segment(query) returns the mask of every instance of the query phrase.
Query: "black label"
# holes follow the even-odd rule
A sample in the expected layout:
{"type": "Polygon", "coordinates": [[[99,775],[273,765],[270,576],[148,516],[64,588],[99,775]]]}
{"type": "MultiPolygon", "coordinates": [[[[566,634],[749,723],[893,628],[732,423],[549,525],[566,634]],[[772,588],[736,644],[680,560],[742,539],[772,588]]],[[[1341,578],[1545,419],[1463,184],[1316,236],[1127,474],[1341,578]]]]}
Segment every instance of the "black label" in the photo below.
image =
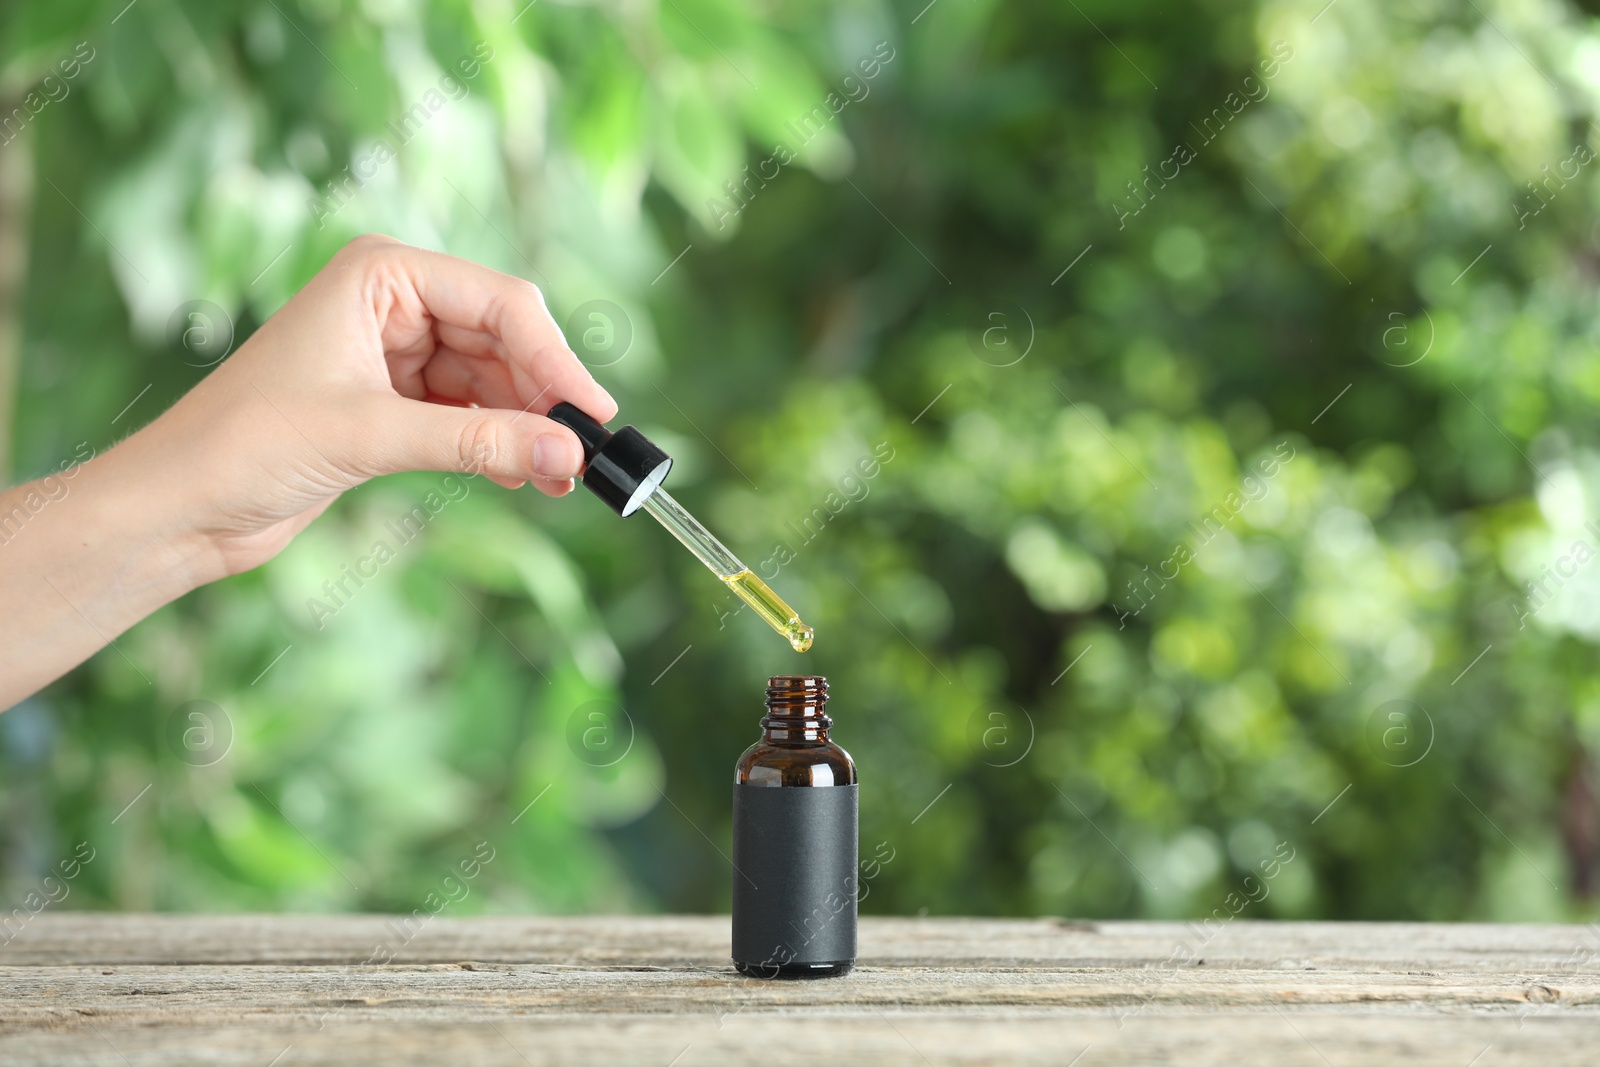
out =
{"type": "Polygon", "coordinates": [[[755,965],[854,961],[857,952],[858,832],[858,786],[773,787],[734,784],[732,956],[736,962],[755,965]]]}

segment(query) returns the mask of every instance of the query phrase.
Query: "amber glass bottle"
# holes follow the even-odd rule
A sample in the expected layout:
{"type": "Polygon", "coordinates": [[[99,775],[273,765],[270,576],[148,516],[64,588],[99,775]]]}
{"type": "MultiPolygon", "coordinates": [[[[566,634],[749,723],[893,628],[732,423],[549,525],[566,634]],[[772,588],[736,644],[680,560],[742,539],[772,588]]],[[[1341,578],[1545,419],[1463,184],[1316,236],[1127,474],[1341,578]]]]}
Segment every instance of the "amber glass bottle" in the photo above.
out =
{"type": "Polygon", "coordinates": [[[825,977],[849,972],[856,956],[858,812],[856,767],[848,753],[828,738],[832,721],[825,712],[828,684],[821,676],[780,676],[769,679],[762,739],[745,751],[737,764],[734,785],[733,960],[741,974],[766,978],[825,977]]]}

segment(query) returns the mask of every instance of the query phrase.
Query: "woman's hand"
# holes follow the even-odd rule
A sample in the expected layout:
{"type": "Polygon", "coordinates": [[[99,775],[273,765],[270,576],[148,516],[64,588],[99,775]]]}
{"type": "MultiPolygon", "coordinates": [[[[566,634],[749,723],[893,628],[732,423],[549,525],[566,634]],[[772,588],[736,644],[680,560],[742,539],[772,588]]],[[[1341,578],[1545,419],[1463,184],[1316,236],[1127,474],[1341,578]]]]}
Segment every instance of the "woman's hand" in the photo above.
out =
{"type": "Polygon", "coordinates": [[[378,475],[413,469],[483,474],[509,489],[529,482],[553,497],[568,492],[584,461],[573,432],[542,415],[563,399],[605,422],[616,414],[616,404],[573,355],[534,284],[459,259],[410,247],[388,238],[368,236],[353,241],[211,375],[162,416],[111,454],[131,478],[161,473],[175,491],[171,503],[216,556],[222,573],[237,573],[267,561],[344,491],[378,475]]]}
{"type": "Polygon", "coordinates": [[[59,476],[59,487],[40,495],[38,483],[0,493],[0,674],[0,709],[8,706],[73,667],[151,611],[200,584],[255,567],[275,555],[345,490],[383,473],[420,469],[482,474],[511,489],[529,482],[553,497],[568,492],[584,461],[577,437],[542,414],[565,400],[605,422],[616,414],[616,404],[575,358],[533,284],[454,258],[370,235],[353,241],[227,360],[162,416],[105,454],[59,476]]]}

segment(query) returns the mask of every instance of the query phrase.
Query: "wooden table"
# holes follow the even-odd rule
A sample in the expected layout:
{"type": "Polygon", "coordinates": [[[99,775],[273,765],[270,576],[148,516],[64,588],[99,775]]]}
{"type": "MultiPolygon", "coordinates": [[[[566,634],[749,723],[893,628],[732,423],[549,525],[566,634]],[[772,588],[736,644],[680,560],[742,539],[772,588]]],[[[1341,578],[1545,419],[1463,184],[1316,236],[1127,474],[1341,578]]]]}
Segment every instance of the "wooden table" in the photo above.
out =
{"type": "Polygon", "coordinates": [[[846,979],[768,983],[741,978],[729,966],[726,917],[436,918],[408,929],[383,916],[125,916],[44,912],[0,950],[0,1064],[234,1064],[257,1067],[352,1063],[689,1065],[1026,1063],[1094,1067],[1111,1063],[1339,1067],[1349,1064],[1555,1065],[1600,1063],[1600,929],[1574,926],[1228,923],[1208,929],[1182,923],[880,918],[861,921],[861,965],[846,979]]]}

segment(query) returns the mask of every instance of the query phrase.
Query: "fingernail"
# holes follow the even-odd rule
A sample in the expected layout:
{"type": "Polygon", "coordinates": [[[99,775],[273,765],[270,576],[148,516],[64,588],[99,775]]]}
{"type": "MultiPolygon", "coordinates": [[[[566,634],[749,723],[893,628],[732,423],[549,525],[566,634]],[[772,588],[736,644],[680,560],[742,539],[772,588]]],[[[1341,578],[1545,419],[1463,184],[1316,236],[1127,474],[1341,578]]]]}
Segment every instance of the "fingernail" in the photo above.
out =
{"type": "Polygon", "coordinates": [[[533,469],[541,476],[556,479],[569,479],[578,475],[582,462],[582,453],[577,443],[564,435],[544,434],[536,439],[533,450],[533,469]]]}

